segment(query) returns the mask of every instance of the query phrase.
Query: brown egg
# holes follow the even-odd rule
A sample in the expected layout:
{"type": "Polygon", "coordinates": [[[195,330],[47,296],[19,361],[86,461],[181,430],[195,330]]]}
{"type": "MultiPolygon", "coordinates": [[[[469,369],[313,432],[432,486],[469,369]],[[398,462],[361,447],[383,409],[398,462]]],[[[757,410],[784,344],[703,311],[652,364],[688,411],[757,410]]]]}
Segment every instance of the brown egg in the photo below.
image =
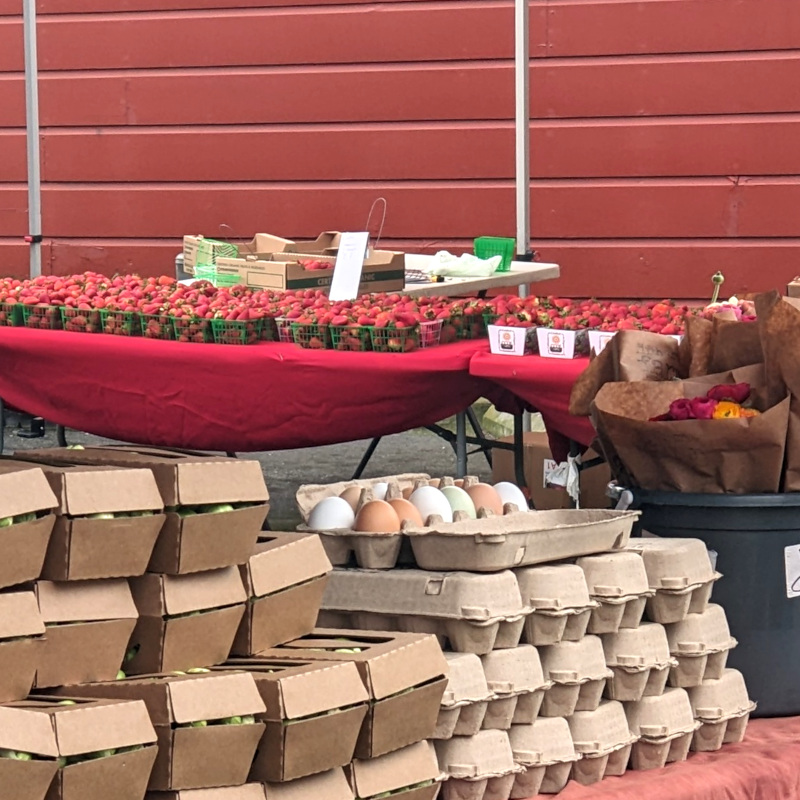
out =
{"type": "Polygon", "coordinates": [[[362,489],[356,486],[352,486],[341,492],[339,496],[343,499],[353,508],[354,512],[358,510],[357,509],[362,489]]]}
{"type": "Polygon", "coordinates": [[[364,532],[387,533],[400,531],[400,519],[390,503],[380,500],[373,500],[363,505],[356,517],[352,530],[364,532]]]}
{"type": "Polygon", "coordinates": [[[441,481],[440,479],[436,478],[437,479],[433,479],[429,480],[428,485],[431,486],[435,488],[439,488],[441,481]]]}
{"type": "Polygon", "coordinates": [[[465,490],[473,501],[476,511],[484,508],[496,515],[503,515],[503,503],[500,497],[493,487],[488,484],[482,483],[478,483],[465,490]]]}
{"type": "Polygon", "coordinates": [[[406,520],[413,525],[423,526],[423,520],[417,508],[406,499],[394,499],[389,501],[396,513],[401,523],[406,520]]]}

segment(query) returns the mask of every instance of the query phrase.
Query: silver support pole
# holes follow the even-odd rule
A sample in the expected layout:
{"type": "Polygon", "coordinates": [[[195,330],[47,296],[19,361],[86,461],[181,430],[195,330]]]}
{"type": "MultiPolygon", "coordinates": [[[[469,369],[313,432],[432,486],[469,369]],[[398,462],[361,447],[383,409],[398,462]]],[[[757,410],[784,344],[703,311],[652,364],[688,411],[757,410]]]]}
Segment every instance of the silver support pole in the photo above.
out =
{"type": "Polygon", "coordinates": [[[530,121],[529,76],[530,65],[529,52],[529,0],[515,0],[515,92],[516,104],[515,121],[516,143],[516,208],[517,254],[526,254],[530,246],[530,121]]]}
{"type": "Polygon", "coordinates": [[[37,41],[36,30],[36,0],[23,0],[23,21],[26,109],[29,225],[28,234],[33,237],[30,243],[30,262],[29,273],[32,278],[41,274],[41,199],[40,148],[37,41]]]}

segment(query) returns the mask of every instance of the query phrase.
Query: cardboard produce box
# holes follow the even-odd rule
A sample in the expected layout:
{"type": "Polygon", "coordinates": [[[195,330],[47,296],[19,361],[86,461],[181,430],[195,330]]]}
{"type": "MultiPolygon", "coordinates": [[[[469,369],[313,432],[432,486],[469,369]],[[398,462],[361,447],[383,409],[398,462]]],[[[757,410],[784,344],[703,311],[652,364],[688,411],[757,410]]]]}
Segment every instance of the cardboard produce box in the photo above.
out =
{"type": "Polygon", "coordinates": [[[338,768],[327,772],[282,783],[267,783],[263,785],[266,795],[266,800],[356,800],[343,769],[338,768]]]}
{"type": "Polygon", "coordinates": [[[163,505],[152,473],[145,469],[121,469],[108,467],[55,465],[48,464],[38,451],[28,451],[30,460],[37,459],[58,501],[57,514],[42,571],[42,578],[60,581],[137,576],[145,572],[157,538],[164,522],[163,505]]]}
{"type": "Polygon", "coordinates": [[[252,655],[309,633],[315,626],[328,575],[332,567],[318,536],[290,533],[272,533],[260,537],[247,564],[239,567],[247,596],[247,606],[232,647],[232,654],[242,656],[252,655]]]}
{"type": "Polygon", "coordinates": [[[383,798],[389,795],[401,795],[404,800],[434,800],[439,792],[442,775],[438,765],[436,753],[431,742],[423,741],[377,758],[353,761],[348,770],[350,782],[357,798],[364,800],[383,798]]]}
{"type": "Polygon", "coordinates": [[[265,708],[252,677],[247,673],[231,671],[184,675],[141,675],[117,681],[71,686],[58,690],[58,695],[143,700],[157,735],[158,753],[148,785],[153,790],[179,790],[241,785],[245,783],[259,741],[264,731],[264,724],[256,721],[253,716],[264,713],[265,708]]]}
{"type": "Polygon", "coordinates": [[[49,800],[84,800],[106,798],[117,800],[143,800],[156,754],[156,735],[144,704],[139,701],[122,701],[76,699],[66,706],[51,698],[31,698],[0,707],[0,747],[33,755],[35,759],[28,761],[0,759],[0,796],[5,800],[26,800],[33,797],[49,800]]]}
{"type": "MultiPolygon", "coordinates": [[[[553,459],[546,432],[525,432],[523,455],[524,472],[531,498],[537,510],[570,508],[570,497],[564,489],[556,488],[544,488],[544,461],[553,459]]],[[[606,495],[606,488],[611,479],[610,468],[605,463],[580,471],[581,508],[591,508],[606,509],[611,507],[611,502],[606,495]]],[[[513,451],[497,448],[493,451],[492,470],[492,483],[503,481],[516,482],[513,451]]],[[[595,451],[589,450],[582,458],[587,461],[596,457],[595,451]]],[[[499,441],[513,444],[513,437],[503,437],[499,441]]]]}
{"type": "Polygon", "coordinates": [[[238,786],[219,787],[215,788],[171,791],[150,791],[145,796],[145,800],[265,800],[265,788],[260,784],[251,783],[238,786]]]}
{"type": "Polygon", "coordinates": [[[209,261],[213,264],[221,257],[243,256],[274,252],[292,242],[269,234],[256,234],[252,240],[238,244],[207,238],[200,235],[184,235],[183,242],[184,271],[193,276],[197,264],[209,261]]]}
{"type": "Polygon", "coordinates": [[[35,686],[39,688],[94,681],[114,680],[125,659],[128,643],[137,621],[138,615],[128,583],[124,578],[103,580],[56,583],[48,581],[37,581],[35,588],[40,612],[46,628],[44,645],[40,650],[35,686]]]}
{"type": "Polygon", "coordinates": [[[0,588],[12,586],[35,580],[40,577],[55,519],[52,511],[58,506],[58,502],[41,469],[29,464],[16,465],[8,462],[0,461],[0,588]]]}
{"type": "Polygon", "coordinates": [[[148,571],[169,574],[182,574],[247,563],[269,510],[269,495],[258,461],[139,446],[106,446],[73,450],[62,448],[33,451],[39,458],[58,463],[76,463],[147,469],[152,471],[167,514],[148,566],[148,571]]]}
{"type": "Polygon", "coordinates": [[[45,628],[34,592],[30,591],[8,593],[0,593],[0,703],[23,699],[28,696],[33,685],[44,641],[45,628]]]}
{"type": "Polygon", "coordinates": [[[432,736],[436,726],[439,709],[447,682],[448,666],[435,637],[425,634],[369,632],[320,628],[308,635],[266,652],[264,657],[299,661],[354,662],[369,693],[370,707],[362,725],[355,754],[360,759],[376,757],[432,736]]]}
{"type": "Polygon", "coordinates": [[[237,567],[227,567],[218,570],[179,576],[149,574],[131,580],[131,588],[139,619],[131,637],[125,670],[132,674],[167,672],[221,664],[228,658],[233,641],[244,613],[246,597],[237,567]]]}
{"type": "Polygon", "coordinates": [[[267,711],[257,718],[267,724],[264,736],[259,746],[250,774],[250,780],[275,783],[292,780],[346,765],[352,760],[361,728],[368,709],[369,696],[354,663],[308,662],[289,663],[267,659],[241,659],[230,662],[233,668],[247,670],[253,676],[267,711]]]}

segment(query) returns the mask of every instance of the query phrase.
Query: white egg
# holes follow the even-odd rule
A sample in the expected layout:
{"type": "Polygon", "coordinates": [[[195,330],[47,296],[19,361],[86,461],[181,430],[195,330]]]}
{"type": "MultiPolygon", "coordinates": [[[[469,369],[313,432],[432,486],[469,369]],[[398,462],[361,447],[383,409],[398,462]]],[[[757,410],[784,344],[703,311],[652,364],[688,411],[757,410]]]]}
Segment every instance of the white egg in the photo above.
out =
{"type": "Polygon", "coordinates": [[[502,500],[503,504],[511,503],[517,506],[520,511],[524,511],[528,510],[528,502],[520,488],[516,485],[510,482],[499,482],[493,487],[502,500]]]}
{"type": "Polygon", "coordinates": [[[352,528],[355,520],[355,513],[349,503],[340,497],[326,497],[314,507],[309,516],[307,524],[310,529],[320,531],[352,528]]]}
{"type": "Polygon", "coordinates": [[[388,489],[388,482],[377,482],[372,485],[372,489],[374,497],[374,499],[380,500],[384,500],[386,496],[388,489]]]}
{"type": "Polygon", "coordinates": [[[460,511],[465,512],[471,519],[475,519],[477,515],[474,503],[467,492],[461,488],[456,486],[446,486],[440,490],[447,500],[450,505],[453,512],[460,511]]]}
{"type": "Polygon", "coordinates": [[[429,486],[422,486],[414,491],[410,496],[409,500],[418,510],[423,520],[426,522],[429,516],[436,515],[440,516],[444,522],[453,522],[452,510],[451,506],[446,497],[439,489],[429,486]]]}

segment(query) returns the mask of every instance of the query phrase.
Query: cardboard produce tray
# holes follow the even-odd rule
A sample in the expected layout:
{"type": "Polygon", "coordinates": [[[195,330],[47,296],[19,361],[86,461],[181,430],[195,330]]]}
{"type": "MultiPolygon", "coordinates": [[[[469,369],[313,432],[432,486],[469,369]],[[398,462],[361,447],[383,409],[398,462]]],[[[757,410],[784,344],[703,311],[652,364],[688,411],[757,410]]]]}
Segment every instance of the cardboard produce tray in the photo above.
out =
{"type": "Polygon", "coordinates": [[[515,763],[507,732],[496,730],[484,730],[471,737],[458,737],[435,743],[439,766],[446,778],[442,791],[443,800],[508,800],[517,775],[523,770],[515,763]]]}
{"type": "Polygon", "coordinates": [[[449,523],[435,523],[422,528],[405,527],[403,532],[410,538],[415,560],[420,568],[431,570],[463,570],[489,572],[571,558],[587,554],[624,548],[628,542],[633,524],[640,513],[587,509],[575,510],[526,511],[449,523]]]}
{"type": "Polygon", "coordinates": [[[583,570],[574,563],[525,567],[514,570],[524,603],[534,609],[526,620],[522,637],[524,642],[538,646],[555,644],[563,640],[577,641],[586,634],[592,610],[598,606],[597,602],[591,599],[583,570]]]}
{"type": "MultiPolygon", "coordinates": [[[[355,800],[355,796],[343,769],[337,768],[326,772],[281,783],[275,783],[257,784],[265,795],[264,800],[305,800],[309,798],[313,800],[355,800]]],[[[241,798],[241,800],[250,800],[250,798],[241,798]]],[[[259,797],[252,800],[263,800],[259,797]]],[[[238,797],[232,800],[240,800],[238,797]]]]}
{"type": "Polygon", "coordinates": [[[434,733],[431,738],[436,739],[448,739],[455,735],[462,736],[470,736],[476,734],[482,727],[489,702],[495,696],[488,686],[483,664],[477,655],[468,653],[447,653],[443,654],[448,663],[449,675],[434,733]]]}
{"type": "Polygon", "coordinates": [[[514,761],[524,770],[517,775],[510,796],[514,800],[531,798],[540,794],[557,794],[564,789],[569,779],[573,766],[581,757],[575,750],[568,722],[563,717],[539,718],[530,724],[514,725],[509,732],[509,737],[514,761]]]}
{"type": "Polygon", "coordinates": [[[666,689],[662,695],[645,697],[638,701],[625,704],[625,709],[629,726],[634,734],[640,737],[632,748],[631,765],[634,770],[659,769],[670,763],[686,760],[694,733],[700,727],[700,723],[695,721],[688,695],[685,690],[677,688],[666,689]]]}
{"type": "Polygon", "coordinates": [[[483,655],[496,648],[515,647],[519,642],[526,617],[532,609],[523,604],[516,578],[512,572],[504,571],[488,574],[461,572],[432,572],[414,569],[379,571],[334,569],[330,576],[323,600],[324,619],[330,619],[327,612],[334,612],[338,624],[373,630],[399,629],[410,632],[433,633],[450,644],[453,650],[483,655]]]}
{"type": "Polygon", "coordinates": [[[606,683],[606,695],[609,699],[624,701],[638,701],[644,696],[661,695],[665,689],[670,669],[679,663],[670,654],[669,644],[664,626],[654,623],[643,623],[637,628],[622,628],[616,633],[601,636],[607,664],[613,673],[613,678],[606,683]]]}
{"type": "Polygon", "coordinates": [[[45,644],[45,626],[40,612],[35,593],[30,591],[0,593],[0,703],[25,699],[30,693],[39,664],[40,655],[45,644]]]}
{"type": "Polygon", "coordinates": [[[666,626],[667,635],[672,656],[677,659],[678,665],[671,668],[668,681],[671,686],[686,688],[696,686],[706,680],[721,678],[727,663],[728,652],[739,644],[730,634],[727,619],[723,608],[715,604],[709,604],[704,612],[697,614],[690,614],[682,621],[666,626]]]}
{"type": "Polygon", "coordinates": [[[757,705],[750,700],[743,676],[740,672],[726,668],[718,679],[705,680],[698,686],[689,688],[687,691],[694,714],[700,725],[693,738],[691,749],[695,751],[716,751],[724,744],[741,742],[745,734],[750,715],[757,705]]]}
{"type": "Polygon", "coordinates": [[[439,768],[436,753],[431,742],[422,741],[391,753],[367,760],[355,759],[347,770],[350,782],[356,796],[360,800],[368,800],[398,795],[405,800],[434,800],[438,796],[443,776],[439,768]]]}
{"type": "Polygon", "coordinates": [[[663,624],[669,624],[682,620],[690,613],[702,613],[707,608],[714,584],[722,575],[714,570],[705,543],[697,539],[646,537],[629,542],[628,549],[642,555],[650,586],[656,593],[646,601],[646,614],[650,620],[663,624]]]}

